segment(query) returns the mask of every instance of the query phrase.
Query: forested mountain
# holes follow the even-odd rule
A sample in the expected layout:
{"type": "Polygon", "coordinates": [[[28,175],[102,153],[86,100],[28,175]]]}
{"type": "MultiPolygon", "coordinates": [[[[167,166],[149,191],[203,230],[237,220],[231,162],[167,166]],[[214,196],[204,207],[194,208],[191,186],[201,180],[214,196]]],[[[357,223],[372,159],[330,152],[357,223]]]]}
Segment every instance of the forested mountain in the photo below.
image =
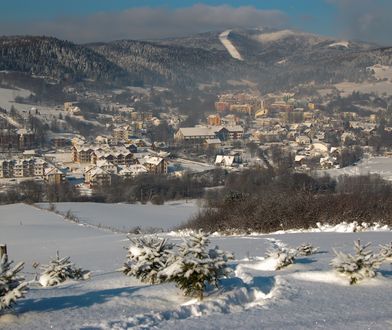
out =
{"type": "Polygon", "coordinates": [[[0,70],[18,71],[39,76],[44,76],[62,80],[79,81],[85,79],[120,85],[157,85],[186,88],[194,88],[199,83],[226,82],[230,80],[246,79],[255,82],[265,91],[285,89],[301,83],[313,82],[320,83],[335,83],[343,81],[362,81],[369,78],[367,67],[377,64],[392,65],[392,48],[381,48],[371,44],[342,40],[289,30],[254,29],[226,31],[226,46],[222,41],[222,31],[206,33],[186,37],[149,41],[137,41],[127,40],[81,45],[48,37],[0,37],[0,70]],[[242,60],[234,59],[228,48],[227,43],[241,55],[242,60]]]}
{"type": "Polygon", "coordinates": [[[86,47],[69,42],[49,37],[40,37],[23,36],[19,37],[0,37],[0,70],[17,71],[39,76],[44,76],[61,80],[73,80],[90,79],[100,81],[109,80],[116,81],[120,81],[128,79],[128,73],[117,65],[109,61],[103,56],[86,47]]]}
{"type": "Polygon", "coordinates": [[[239,63],[223,50],[208,50],[200,48],[188,47],[173,45],[165,45],[158,42],[149,42],[124,40],[107,43],[89,44],[88,47],[120,66],[141,81],[148,84],[158,84],[191,85],[197,82],[209,82],[229,78],[231,74],[235,75],[239,63]]]}

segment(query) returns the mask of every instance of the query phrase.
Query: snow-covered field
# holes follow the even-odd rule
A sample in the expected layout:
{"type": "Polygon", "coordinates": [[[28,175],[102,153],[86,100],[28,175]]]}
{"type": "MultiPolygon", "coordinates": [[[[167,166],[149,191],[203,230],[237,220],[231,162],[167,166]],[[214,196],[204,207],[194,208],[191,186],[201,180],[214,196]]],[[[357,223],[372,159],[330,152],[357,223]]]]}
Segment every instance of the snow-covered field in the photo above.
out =
{"type": "Polygon", "coordinates": [[[387,66],[378,64],[367,68],[369,70],[373,70],[374,72],[374,77],[379,80],[386,80],[384,79],[391,81],[392,79],[392,68],[391,66],[387,66]]]}
{"type": "Polygon", "coordinates": [[[210,164],[197,161],[194,161],[186,159],[180,158],[178,158],[173,161],[173,164],[177,164],[187,171],[194,172],[202,172],[207,170],[211,170],[215,168],[215,166],[210,164]]]}
{"type": "Polygon", "coordinates": [[[9,110],[14,103],[14,101],[15,97],[19,96],[24,97],[28,97],[31,93],[30,91],[22,89],[16,89],[0,88],[0,107],[9,110]]]}
{"type": "MultiPolygon", "coordinates": [[[[180,329],[382,329],[392,328],[392,307],[390,300],[392,289],[392,266],[385,263],[377,277],[355,286],[348,285],[347,281],[331,271],[329,263],[333,255],[331,248],[351,252],[354,239],[359,239],[363,242],[372,242],[375,248],[392,240],[391,231],[355,233],[301,233],[229,237],[215,236],[211,238],[212,244],[235,253],[235,259],[232,263],[236,277],[223,281],[221,290],[210,292],[201,303],[183,296],[173,284],[146,285],[114,271],[122,266],[126,252],[123,248],[128,244],[125,236],[89,226],[67,222],[59,215],[31,206],[17,204],[0,207],[0,243],[8,243],[10,258],[16,261],[25,260],[26,279],[33,279],[34,273],[31,264],[35,262],[44,263],[59,250],[62,255],[69,255],[77,265],[92,270],[93,279],[82,282],[67,282],[55,288],[32,287],[25,298],[18,302],[14,313],[0,317],[0,329],[125,329],[141,328],[180,329]],[[283,270],[273,271],[263,257],[267,249],[285,244],[293,248],[304,242],[309,242],[319,247],[319,253],[297,259],[295,264],[283,270]]],[[[176,242],[181,240],[178,234],[169,234],[169,238],[176,242]]],[[[134,226],[145,219],[133,218],[134,226]]],[[[90,212],[100,213],[91,206],[90,212]]],[[[106,217],[106,223],[112,221],[106,217]]]]}
{"type": "Polygon", "coordinates": [[[380,95],[384,94],[388,96],[392,94],[392,81],[379,81],[375,82],[366,82],[360,83],[346,82],[342,82],[334,85],[339,90],[342,97],[346,97],[350,95],[354,92],[367,93],[374,93],[380,95]]]}
{"type": "MultiPolygon", "coordinates": [[[[199,209],[196,200],[192,200],[184,201],[169,202],[163,205],[119,204],[89,203],[54,203],[57,210],[64,214],[69,210],[83,223],[98,226],[102,226],[110,227],[119,231],[127,231],[138,226],[144,229],[148,229],[153,228],[157,229],[170,230],[184,223],[193,215],[197,213],[199,209]]],[[[48,204],[43,203],[37,205],[48,209],[48,204]]]]}
{"type": "Polygon", "coordinates": [[[341,169],[334,169],[318,171],[321,173],[325,173],[330,175],[333,177],[337,177],[341,175],[358,175],[379,174],[383,178],[387,180],[392,180],[392,157],[374,157],[370,158],[366,158],[357,163],[356,165],[352,166],[345,167],[341,169]]]}

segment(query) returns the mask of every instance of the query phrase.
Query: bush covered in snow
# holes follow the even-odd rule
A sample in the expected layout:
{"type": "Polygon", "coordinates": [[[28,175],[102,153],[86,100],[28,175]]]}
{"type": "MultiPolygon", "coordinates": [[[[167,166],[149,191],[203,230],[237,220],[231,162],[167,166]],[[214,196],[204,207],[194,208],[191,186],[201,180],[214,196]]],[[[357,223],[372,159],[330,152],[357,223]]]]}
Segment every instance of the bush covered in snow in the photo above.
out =
{"type": "Polygon", "coordinates": [[[40,284],[45,287],[58,285],[68,279],[79,280],[85,280],[90,278],[90,272],[77,267],[70,261],[70,257],[66,257],[60,258],[58,250],[56,256],[56,257],[52,259],[48,265],[43,265],[39,267],[42,269],[42,272],[39,279],[40,284]]]}
{"type": "Polygon", "coordinates": [[[24,280],[24,278],[17,274],[24,268],[24,263],[20,262],[12,267],[12,261],[8,261],[7,254],[4,254],[0,261],[0,311],[13,307],[12,306],[16,301],[16,300],[23,297],[27,290],[27,284],[24,280]]]}
{"type": "Polygon", "coordinates": [[[372,278],[376,276],[376,272],[381,264],[386,258],[379,254],[374,254],[372,250],[368,249],[370,243],[363,246],[358,239],[358,241],[354,242],[354,246],[355,254],[353,255],[335,251],[336,257],[332,260],[330,264],[336,271],[345,275],[349,278],[349,284],[355,284],[362,280],[368,278],[372,278]]]}
{"type": "Polygon", "coordinates": [[[276,262],[275,270],[279,270],[289,265],[294,263],[296,251],[295,250],[293,251],[283,247],[277,247],[276,249],[267,251],[266,255],[266,259],[275,260],[276,262]]]}
{"type": "Polygon", "coordinates": [[[296,248],[296,252],[297,256],[308,256],[313,254],[317,252],[318,250],[319,249],[313,246],[309,243],[304,243],[302,244],[296,248]]]}
{"type": "Polygon", "coordinates": [[[381,245],[380,248],[380,255],[385,259],[392,259],[392,242],[390,243],[385,245],[381,245]]]}
{"type": "Polygon", "coordinates": [[[121,270],[126,276],[133,276],[139,279],[143,282],[154,284],[160,283],[162,279],[158,277],[158,273],[166,267],[168,259],[170,255],[169,251],[173,249],[173,244],[168,243],[166,239],[154,237],[142,237],[140,238],[130,239],[131,243],[128,249],[127,259],[128,259],[121,270]]]}
{"type": "Polygon", "coordinates": [[[209,242],[208,235],[201,231],[190,234],[189,239],[185,239],[183,243],[178,249],[178,253],[172,255],[169,261],[169,266],[160,272],[159,276],[164,280],[174,282],[180,289],[184,291],[185,295],[195,296],[202,300],[207,285],[211,285],[218,286],[220,278],[227,277],[231,273],[231,269],[227,267],[227,262],[233,258],[233,254],[220,250],[217,246],[212,249],[208,249],[209,242]]]}

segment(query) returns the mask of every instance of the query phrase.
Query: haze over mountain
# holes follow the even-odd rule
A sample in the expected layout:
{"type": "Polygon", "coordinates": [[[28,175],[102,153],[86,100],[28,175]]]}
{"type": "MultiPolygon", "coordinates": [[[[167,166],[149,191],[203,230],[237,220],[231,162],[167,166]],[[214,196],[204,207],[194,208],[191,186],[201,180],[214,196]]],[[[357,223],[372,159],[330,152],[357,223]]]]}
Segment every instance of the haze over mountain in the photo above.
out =
{"type": "Polygon", "coordinates": [[[324,83],[334,83],[344,81],[360,81],[368,78],[369,74],[366,68],[375,64],[391,65],[392,61],[392,48],[361,42],[339,39],[285,29],[256,28],[254,29],[237,29],[197,34],[185,37],[146,41],[120,40],[116,41],[79,45],[49,37],[36,37],[22,36],[0,38],[0,70],[16,71],[63,80],[77,81],[87,79],[118,85],[153,85],[193,87],[200,83],[222,82],[245,79],[259,84],[262,89],[269,90],[287,88],[295,84],[311,82],[324,83]]]}

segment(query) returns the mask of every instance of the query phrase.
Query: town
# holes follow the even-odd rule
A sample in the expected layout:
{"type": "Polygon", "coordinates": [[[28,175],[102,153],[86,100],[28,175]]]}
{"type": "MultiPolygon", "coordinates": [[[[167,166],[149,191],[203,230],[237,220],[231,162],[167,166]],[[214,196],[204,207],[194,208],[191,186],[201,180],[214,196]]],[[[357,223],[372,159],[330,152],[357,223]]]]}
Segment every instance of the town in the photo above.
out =
{"type": "Polygon", "coordinates": [[[392,114],[388,97],[356,92],[342,96],[336,88],[310,94],[301,91],[261,94],[257,89],[236,87],[223,93],[213,88],[200,89],[194,96],[180,96],[166,88],[138,88],[100,93],[91,90],[74,88],[64,89],[64,95],[76,100],[53,105],[31,104],[32,95],[23,97],[17,96],[9,102],[9,109],[1,108],[0,117],[0,181],[3,191],[21,181],[32,180],[58,185],[69,183],[82,194],[92,195],[96,189],[143,175],[162,175],[172,177],[181,177],[187,173],[208,172],[218,168],[229,172],[251,167],[275,168],[281,166],[300,172],[321,171],[343,168],[354,164],[364,157],[390,154],[392,150],[392,114]]]}

